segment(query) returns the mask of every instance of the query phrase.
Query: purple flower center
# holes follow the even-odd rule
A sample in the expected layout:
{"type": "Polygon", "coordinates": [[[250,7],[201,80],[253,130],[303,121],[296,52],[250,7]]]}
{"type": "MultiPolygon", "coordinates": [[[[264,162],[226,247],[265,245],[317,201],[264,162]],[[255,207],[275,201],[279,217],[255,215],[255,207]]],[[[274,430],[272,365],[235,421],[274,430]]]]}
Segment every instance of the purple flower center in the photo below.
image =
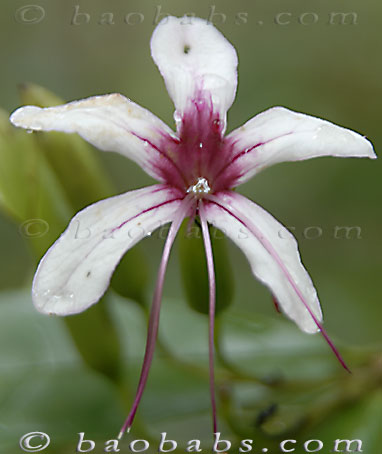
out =
{"type": "Polygon", "coordinates": [[[202,198],[207,194],[213,193],[223,190],[230,189],[234,186],[239,174],[237,167],[229,165],[232,161],[232,144],[224,138],[224,121],[219,118],[219,114],[212,108],[212,103],[204,96],[200,95],[191,101],[183,116],[177,119],[177,137],[164,136],[159,148],[163,157],[156,164],[165,181],[171,186],[178,188],[185,194],[193,194],[198,198],[202,198]]]}

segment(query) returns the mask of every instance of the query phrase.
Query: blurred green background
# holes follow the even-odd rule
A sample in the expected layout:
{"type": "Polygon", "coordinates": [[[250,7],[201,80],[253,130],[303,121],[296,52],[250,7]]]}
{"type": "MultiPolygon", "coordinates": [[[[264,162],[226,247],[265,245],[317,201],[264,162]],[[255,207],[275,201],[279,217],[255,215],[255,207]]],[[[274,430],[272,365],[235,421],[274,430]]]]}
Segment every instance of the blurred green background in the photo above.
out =
{"type": "MultiPolygon", "coordinates": [[[[167,13],[178,16],[189,13],[212,20],[237,49],[239,60],[239,86],[236,100],[228,115],[228,132],[264,109],[277,105],[321,117],[364,134],[373,142],[377,155],[382,141],[380,106],[382,87],[381,31],[382,5],[374,1],[221,1],[209,2],[195,1],[38,1],[34,3],[4,0],[0,8],[1,105],[0,178],[0,268],[0,453],[19,453],[18,440],[25,432],[44,431],[52,437],[51,453],[74,453],[79,431],[98,441],[95,452],[102,452],[102,442],[115,437],[124,419],[137,382],[146,334],[147,302],[152,294],[163,241],[156,235],[143,241],[128,261],[121,282],[132,282],[128,299],[111,290],[95,310],[69,321],[43,316],[34,311],[30,296],[31,283],[37,260],[65,227],[74,212],[98,199],[153,183],[150,177],[122,156],[92,150],[79,139],[15,132],[7,123],[6,115],[25,102],[40,102],[28,83],[41,85],[66,101],[119,91],[172,125],[173,109],[162,80],[150,56],[149,41],[159,15],[167,13]],[[30,219],[46,219],[50,228],[46,235],[38,235],[41,224],[33,224],[27,235],[30,219]],[[354,13],[343,18],[335,12],[354,13]],[[114,24],[99,23],[106,19],[114,24]]],[[[320,336],[308,336],[275,312],[269,292],[253,278],[243,255],[229,244],[229,251],[235,284],[233,304],[218,317],[219,358],[217,362],[218,406],[222,437],[235,443],[244,438],[254,439],[254,452],[280,452],[279,441],[288,438],[299,440],[294,451],[302,454],[304,440],[321,439],[325,445],[320,452],[331,452],[335,438],[362,439],[364,453],[376,454],[381,444],[382,375],[381,342],[381,161],[325,158],[298,163],[282,164],[265,171],[241,187],[239,191],[266,208],[297,236],[303,260],[318,289],[325,317],[325,326],[354,372],[351,376],[342,370],[320,336]],[[355,226],[347,239],[344,230],[334,235],[338,226],[355,226]]],[[[207,367],[207,318],[186,304],[178,255],[175,249],[168,269],[161,319],[160,344],[131,439],[139,436],[156,442],[163,431],[181,443],[195,438],[205,440],[204,449],[208,449],[211,433],[207,367]]],[[[128,452],[129,438],[120,447],[128,452]]]]}

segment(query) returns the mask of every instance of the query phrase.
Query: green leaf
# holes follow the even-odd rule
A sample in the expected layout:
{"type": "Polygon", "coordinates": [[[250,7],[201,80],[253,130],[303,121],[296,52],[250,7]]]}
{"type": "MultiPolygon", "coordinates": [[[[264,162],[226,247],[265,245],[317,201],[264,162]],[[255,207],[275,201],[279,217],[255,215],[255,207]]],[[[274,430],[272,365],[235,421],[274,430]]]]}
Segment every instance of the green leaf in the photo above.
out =
{"type": "Polygon", "coordinates": [[[63,103],[62,99],[49,90],[43,87],[36,84],[30,83],[23,83],[18,85],[19,94],[21,99],[22,103],[26,105],[35,105],[41,107],[43,107],[59,105],[63,103]]]}
{"type": "Polygon", "coordinates": [[[65,322],[72,336],[74,342],[78,350],[86,363],[93,369],[103,374],[108,377],[113,381],[118,383],[121,375],[121,351],[119,337],[107,305],[107,297],[104,297],[95,305],[91,307],[85,312],[73,316],[65,317],[65,322]]]}
{"type": "MultiPolygon", "coordinates": [[[[200,227],[195,223],[189,231],[186,223],[183,224],[179,236],[179,246],[181,270],[183,283],[187,300],[190,306],[197,311],[204,314],[208,314],[209,308],[209,290],[207,266],[203,241],[200,227]]],[[[226,241],[222,232],[211,226],[210,233],[214,257],[216,285],[216,312],[217,314],[226,308],[231,304],[233,297],[233,276],[228,255],[226,241]]]]}
{"type": "Polygon", "coordinates": [[[149,276],[149,271],[147,263],[137,244],[125,254],[113,274],[111,282],[111,287],[121,296],[134,300],[140,304],[144,304],[145,300],[145,296],[144,291],[147,285],[149,276]]]}
{"type": "MultiPolygon", "coordinates": [[[[380,451],[382,440],[381,434],[382,412],[382,393],[379,389],[361,399],[355,402],[349,401],[325,418],[325,420],[315,431],[315,437],[324,442],[328,452],[334,449],[333,443],[338,439],[345,440],[360,440],[362,443],[362,451],[366,453],[376,453],[380,451]]],[[[337,452],[346,452],[346,441],[339,445],[337,452]]],[[[349,448],[353,450],[347,452],[356,452],[357,442],[353,441],[349,448]]]]}
{"type": "MultiPolygon", "coordinates": [[[[51,446],[48,452],[61,453],[72,452],[76,443],[78,432],[85,431],[88,436],[100,440],[100,444],[115,435],[126,415],[122,407],[123,403],[112,383],[83,365],[80,357],[60,317],[42,315],[35,311],[30,301],[30,291],[23,290],[0,292],[0,343],[3,347],[0,351],[1,372],[0,377],[0,453],[15,454],[21,452],[18,441],[22,435],[37,430],[47,433],[51,438],[51,446]]],[[[104,332],[99,332],[98,337],[104,336],[104,332]]]]}

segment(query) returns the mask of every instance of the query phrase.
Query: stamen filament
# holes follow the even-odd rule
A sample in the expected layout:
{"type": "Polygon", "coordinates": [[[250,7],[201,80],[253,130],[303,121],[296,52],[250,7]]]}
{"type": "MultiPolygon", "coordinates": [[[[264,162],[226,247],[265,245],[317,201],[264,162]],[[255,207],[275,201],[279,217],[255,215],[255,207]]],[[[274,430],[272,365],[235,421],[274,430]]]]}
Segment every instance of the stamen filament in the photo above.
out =
{"type": "Polygon", "coordinates": [[[210,236],[205,214],[202,200],[199,201],[199,213],[201,224],[204,244],[206,256],[209,282],[209,365],[210,385],[210,389],[213,424],[213,433],[217,433],[217,418],[216,405],[215,386],[214,363],[214,334],[215,312],[216,287],[214,265],[213,258],[213,254],[210,236]]]}
{"type": "Polygon", "coordinates": [[[192,203],[194,203],[193,198],[187,196],[183,200],[177,216],[173,220],[166,240],[158,273],[156,287],[154,293],[152,306],[150,314],[147,337],[145,353],[140,377],[135,398],[131,410],[122,427],[118,437],[120,440],[125,432],[129,432],[131,427],[144,391],[153,357],[158,332],[161,304],[165,275],[170,254],[175,238],[184,219],[187,216],[192,203]]]}

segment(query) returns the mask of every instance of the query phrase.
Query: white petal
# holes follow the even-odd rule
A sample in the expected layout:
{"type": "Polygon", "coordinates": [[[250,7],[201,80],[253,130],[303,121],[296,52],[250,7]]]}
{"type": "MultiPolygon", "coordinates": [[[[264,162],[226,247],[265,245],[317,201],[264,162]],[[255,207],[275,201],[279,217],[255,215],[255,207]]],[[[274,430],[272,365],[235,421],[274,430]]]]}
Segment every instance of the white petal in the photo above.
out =
{"type": "Polygon", "coordinates": [[[111,94],[102,96],[97,96],[55,107],[41,108],[34,106],[27,106],[17,109],[10,117],[11,122],[16,126],[35,131],[59,131],[69,133],[77,133],[86,140],[101,150],[118,152],[138,163],[145,171],[158,180],[163,181],[156,165],[161,159],[160,153],[156,148],[160,143],[164,136],[173,134],[171,130],[152,113],[119,94],[111,94]]]}
{"type": "Polygon", "coordinates": [[[205,92],[205,96],[211,96],[214,107],[225,119],[225,114],[233,102],[235,97],[237,82],[237,57],[235,49],[217,29],[210,23],[202,19],[194,17],[185,17],[181,18],[167,17],[160,22],[154,31],[151,41],[151,48],[152,56],[160,71],[165,81],[167,89],[175,105],[178,115],[182,116],[190,99],[194,98],[200,91],[205,92]]]}
{"type": "Polygon", "coordinates": [[[282,107],[275,107],[257,115],[242,126],[228,135],[227,140],[234,142],[234,156],[232,166],[239,166],[241,175],[237,182],[239,185],[263,169],[279,162],[304,160],[322,156],[349,157],[361,157],[376,158],[372,145],[365,137],[351,130],[336,125],[325,120],[294,112],[282,107]]]}
{"type": "Polygon", "coordinates": [[[172,220],[179,207],[179,196],[173,191],[161,185],[155,185],[97,202],[78,213],[71,221],[67,229],[48,251],[41,261],[34,279],[32,292],[34,304],[39,311],[50,314],[67,315],[81,312],[99,300],[107,288],[113,271],[126,251],[144,237],[160,226],[172,220]]]}
{"type": "Polygon", "coordinates": [[[317,332],[317,326],[302,299],[319,322],[322,321],[322,315],[316,291],[308,274],[301,262],[296,240],[286,229],[267,212],[257,205],[239,194],[231,192],[215,195],[216,204],[212,202],[206,205],[207,220],[224,232],[245,254],[251,266],[253,274],[268,287],[276,298],[283,312],[297,324],[303,331],[311,333],[317,332]]]}

